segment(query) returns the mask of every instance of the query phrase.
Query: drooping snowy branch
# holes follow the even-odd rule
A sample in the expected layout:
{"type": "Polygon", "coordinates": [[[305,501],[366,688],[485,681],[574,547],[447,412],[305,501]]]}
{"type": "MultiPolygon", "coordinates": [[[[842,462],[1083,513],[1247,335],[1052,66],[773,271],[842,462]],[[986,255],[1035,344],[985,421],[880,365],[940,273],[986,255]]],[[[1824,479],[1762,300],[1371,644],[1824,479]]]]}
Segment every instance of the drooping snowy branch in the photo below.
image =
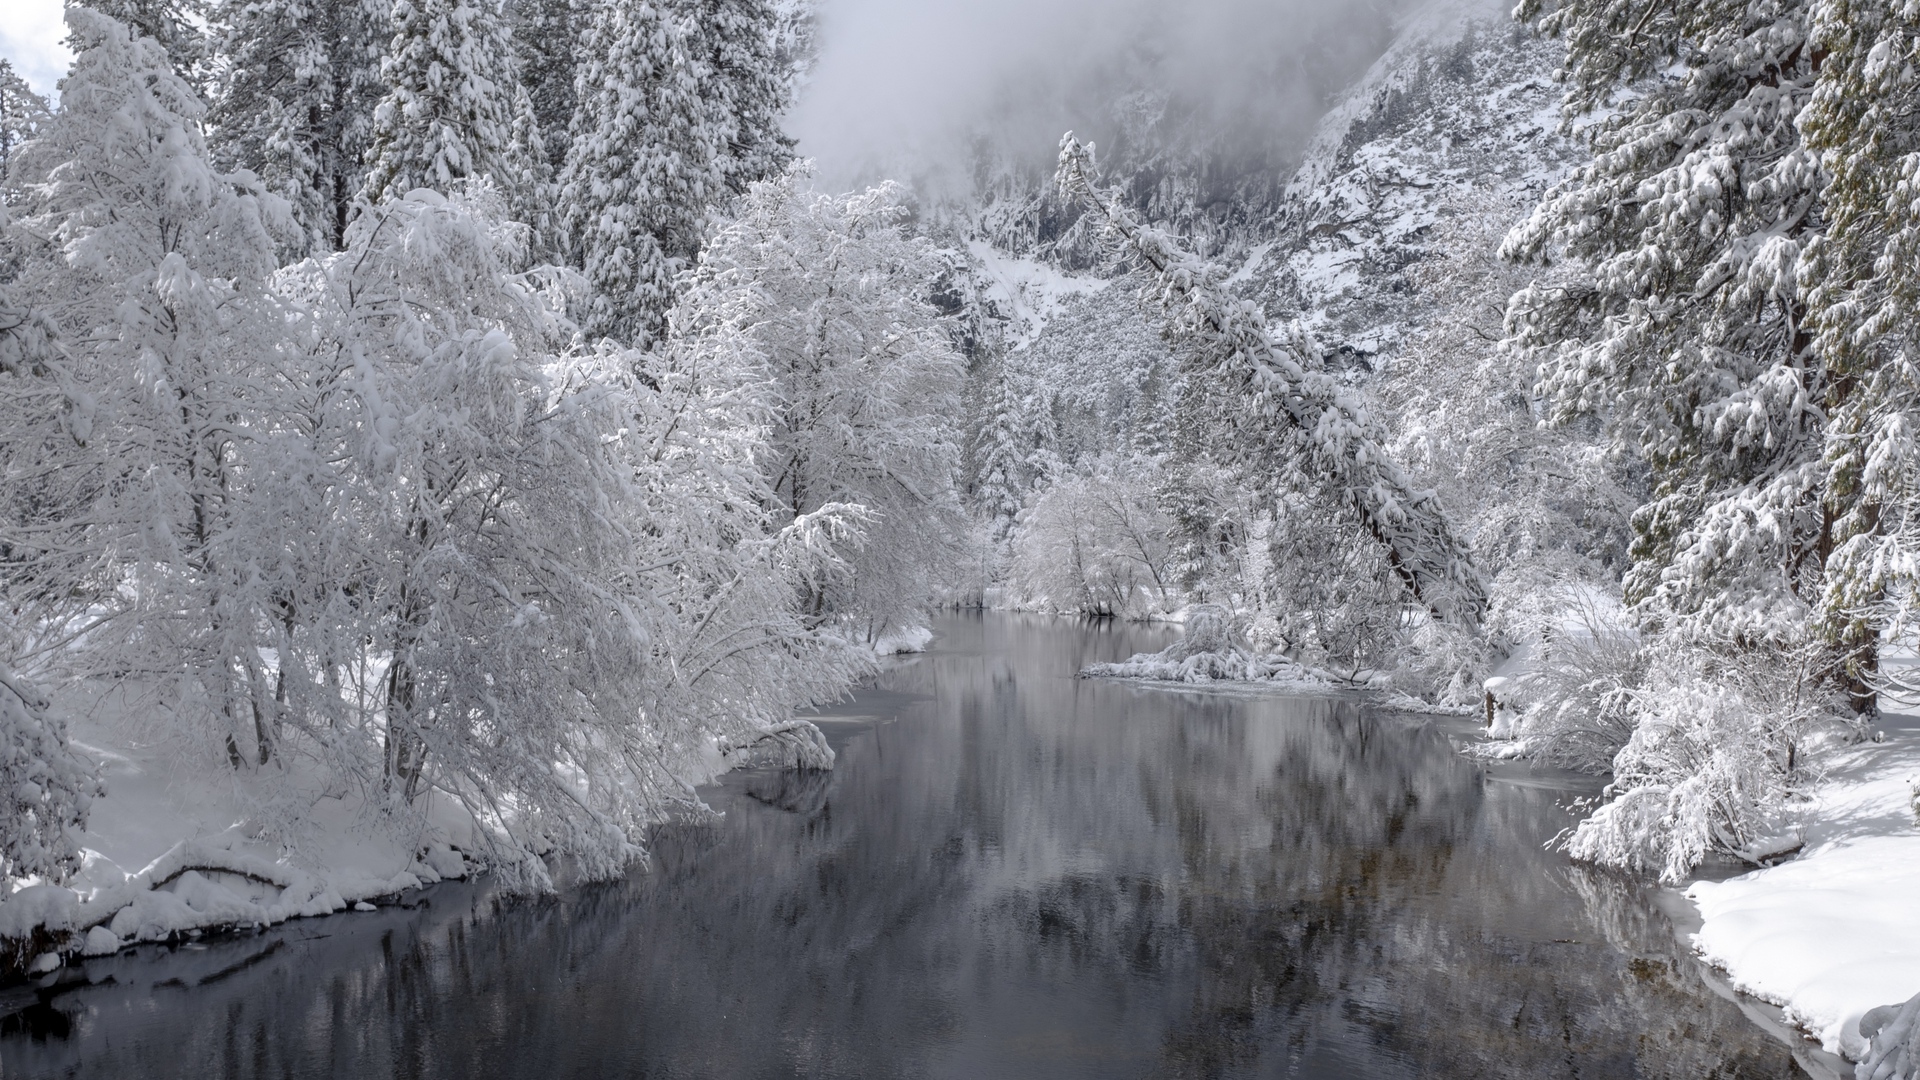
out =
{"type": "Polygon", "coordinates": [[[1476,626],[1486,607],[1485,586],[1469,551],[1432,491],[1420,489],[1382,447],[1385,441],[1356,393],[1325,368],[1318,348],[1297,325],[1273,333],[1260,310],[1221,289],[1211,267],[1171,236],[1140,221],[1113,190],[1098,186],[1091,145],[1082,145],[1069,134],[1063,139],[1057,181],[1062,191],[1093,213],[1111,242],[1154,278],[1154,296],[1170,315],[1170,332],[1184,345],[1183,362],[1190,378],[1209,379],[1232,391],[1234,405],[1207,441],[1215,451],[1268,481],[1298,475],[1340,509],[1352,514],[1380,547],[1406,591],[1438,617],[1476,626]]]}

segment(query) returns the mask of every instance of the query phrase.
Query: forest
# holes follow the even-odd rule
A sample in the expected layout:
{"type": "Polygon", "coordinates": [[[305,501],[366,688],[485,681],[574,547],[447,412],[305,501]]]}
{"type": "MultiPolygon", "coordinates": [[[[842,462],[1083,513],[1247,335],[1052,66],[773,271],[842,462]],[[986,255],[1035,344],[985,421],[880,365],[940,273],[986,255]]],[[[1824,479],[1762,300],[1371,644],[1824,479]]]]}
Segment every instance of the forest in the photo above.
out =
{"type": "MultiPolygon", "coordinates": [[[[1576,860],[1676,883],[1715,860],[1759,866],[1793,850],[1831,754],[1868,743],[1906,692],[1920,560],[1920,12],[1881,0],[1526,0],[1512,13],[1471,3],[1371,3],[1303,35],[1352,43],[1210,98],[1166,56],[1060,57],[1016,124],[997,97],[955,122],[951,149],[808,159],[832,83],[830,16],[799,0],[101,0],[65,12],[72,66],[49,97],[0,60],[0,862],[11,888],[94,882],[82,834],[114,786],[94,746],[129,739],[243,807],[247,838],[292,854],[344,821],[391,836],[426,867],[480,865],[517,889],[550,890],[557,858],[586,880],[614,878],[645,857],[650,827],[705,811],[695,787],[741,761],[831,768],[833,752],[801,713],[839,700],[956,607],[1185,623],[1187,640],[1107,674],[1353,689],[1403,709],[1485,717],[1480,755],[1607,776],[1605,792],[1557,842],[1576,860]]],[[[0,922],[134,937],[138,920],[24,914],[0,922]]],[[[1102,30],[1137,45],[1154,26],[1150,4],[1102,30]]],[[[243,872],[239,849],[196,856],[243,872]]]]}

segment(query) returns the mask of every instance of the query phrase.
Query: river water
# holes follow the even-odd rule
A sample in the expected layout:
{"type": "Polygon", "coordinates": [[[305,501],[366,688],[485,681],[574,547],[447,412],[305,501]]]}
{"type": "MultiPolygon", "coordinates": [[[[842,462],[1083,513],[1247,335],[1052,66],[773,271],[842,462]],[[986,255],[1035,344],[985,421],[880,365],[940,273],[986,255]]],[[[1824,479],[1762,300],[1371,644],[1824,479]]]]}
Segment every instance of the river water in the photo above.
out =
{"type": "Polygon", "coordinates": [[[97,960],[0,1010],[0,1077],[766,1077],[1565,1077],[1782,1078],[1800,1076],[1789,1053],[1709,986],[1641,885],[1579,870],[1545,848],[1592,782],[1474,764],[1453,751],[1446,722],[1372,712],[1354,701],[1175,692],[1072,676],[1079,666],[1166,644],[1166,629],[993,616],[944,620],[936,645],[821,721],[840,757],[832,774],[736,774],[705,793],[721,820],[661,830],[648,871],[536,901],[501,900],[484,887],[450,882],[400,906],[97,960]]]}

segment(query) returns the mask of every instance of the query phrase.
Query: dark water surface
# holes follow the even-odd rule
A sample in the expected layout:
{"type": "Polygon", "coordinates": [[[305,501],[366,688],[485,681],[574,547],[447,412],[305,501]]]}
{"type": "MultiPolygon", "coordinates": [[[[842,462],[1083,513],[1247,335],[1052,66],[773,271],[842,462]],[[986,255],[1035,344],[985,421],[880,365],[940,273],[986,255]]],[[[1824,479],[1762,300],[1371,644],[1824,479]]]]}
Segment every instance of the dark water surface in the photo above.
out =
{"type": "Polygon", "coordinates": [[[1070,677],[1079,666],[1166,643],[1164,630],[993,617],[945,621],[934,652],[892,672],[824,725],[841,756],[831,775],[736,775],[708,794],[723,821],[662,831],[650,871],[536,902],[502,902],[480,887],[452,884],[428,891],[425,906],[289,923],[273,931],[92,961],[21,1008],[21,989],[0,1010],[0,1077],[1174,1077],[1797,1077],[1791,1057],[1708,987],[1642,889],[1574,868],[1542,847],[1569,819],[1563,804],[1589,787],[1516,771],[1499,777],[1453,753],[1442,725],[1337,701],[1178,693],[1070,677]]]}

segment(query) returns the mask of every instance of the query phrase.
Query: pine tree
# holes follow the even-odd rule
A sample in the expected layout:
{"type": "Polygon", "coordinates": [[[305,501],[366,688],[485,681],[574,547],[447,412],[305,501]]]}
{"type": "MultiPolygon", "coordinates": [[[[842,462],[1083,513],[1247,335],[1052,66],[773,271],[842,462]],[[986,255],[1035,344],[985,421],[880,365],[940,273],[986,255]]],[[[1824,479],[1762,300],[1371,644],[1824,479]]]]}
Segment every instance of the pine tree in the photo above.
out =
{"type": "Polygon", "coordinates": [[[1824,621],[1832,662],[1825,676],[1846,684],[1857,709],[1871,709],[1875,644],[1859,625],[1822,619],[1828,555],[1846,537],[1844,479],[1827,465],[1831,421],[1844,415],[1861,379],[1833,368],[1801,284],[1824,219],[1825,168],[1795,125],[1821,81],[1807,0],[1726,1],[1670,7],[1590,0],[1554,8],[1525,5],[1521,13],[1567,39],[1568,122],[1609,109],[1586,128],[1594,159],[1556,186],[1506,242],[1502,253],[1520,259],[1570,256],[1589,267],[1575,282],[1523,289],[1508,308],[1511,345],[1530,351],[1543,365],[1541,386],[1562,418],[1594,412],[1652,468],[1653,498],[1635,513],[1626,594],[1647,621],[1740,647],[1792,648],[1824,621]],[[1613,101],[1631,85],[1633,98],[1613,101]]]}
{"type": "Polygon", "coordinates": [[[976,381],[983,387],[972,428],[978,433],[974,455],[976,473],[974,504],[989,517],[991,541],[1001,545],[1008,540],[1028,487],[1025,475],[1027,453],[1020,444],[1019,418],[1020,404],[1004,360],[991,365],[976,381]]]}
{"type": "Polygon", "coordinates": [[[524,118],[528,110],[524,90],[519,84],[507,23],[495,0],[395,0],[392,9],[392,36],[379,68],[385,92],[374,111],[365,194],[371,202],[396,198],[418,187],[445,192],[462,179],[490,177],[517,212],[536,196],[527,179],[538,175],[535,146],[524,118]]]}
{"type": "Polygon", "coordinates": [[[252,169],[270,189],[288,200],[304,241],[296,252],[338,250],[366,172],[365,158],[372,133],[372,109],[384,89],[378,75],[387,12],[384,0],[227,0],[217,13],[225,72],[210,115],[214,153],[222,165],[252,169]]]}
{"type": "Polygon", "coordinates": [[[551,169],[557,173],[564,166],[569,142],[569,127],[575,108],[575,83],[580,52],[592,5],[584,0],[514,0],[510,8],[514,42],[520,73],[551,169]]]}
{"type": "Polygon", "coordinates": [[[693,0],[694,53],[704,62],[702,97],[715,115],[722,142],[717,167],[722,185],[733,195],[744,194],[751,183],[776,177],[792,160],[793,140],[782,131],[779,120],[789,104],[792,80],[779,51],[780,15],[770,0],[693,0]]]}
{"type": "Polygon", "coordinates": [[[584,325],[590,336],[621,338],[644,350],[663,338],[675,273],[689,265],[699,249],[707,209],[724,191],[719,163],[728,135],[704,95],[707,65],[693,50],[689,25],[670,8],[643,0],[611,0],[596,12],[581,49],[568,157],[559,182],[568,236],[594,293],[584,325]]]}
{"type": "Polygon", "coordinates": [[[1847,654],[1855,683],[1876,675],[1873,650],[1888,617],[1909,623],[1920,588],[1920,488],[1920,456],[1913,443],[1914,417],[1920,413],[1920,393],[1914,389],[1915,364],[1920,358],[1920,135],[1914,127],[1920,104],[1913,71],[1920,60],[1920,11],[1884,0],[1821,0],[1812,6],[1811,47],[1823,54],[1817,85],[1798,120],[1829,179],[1823,197],[1825,231],[1804,254],[1809,325],[1827,373],[1826,507],[1831,547],[1822,599],[1823,631],[1847,654]]]}

